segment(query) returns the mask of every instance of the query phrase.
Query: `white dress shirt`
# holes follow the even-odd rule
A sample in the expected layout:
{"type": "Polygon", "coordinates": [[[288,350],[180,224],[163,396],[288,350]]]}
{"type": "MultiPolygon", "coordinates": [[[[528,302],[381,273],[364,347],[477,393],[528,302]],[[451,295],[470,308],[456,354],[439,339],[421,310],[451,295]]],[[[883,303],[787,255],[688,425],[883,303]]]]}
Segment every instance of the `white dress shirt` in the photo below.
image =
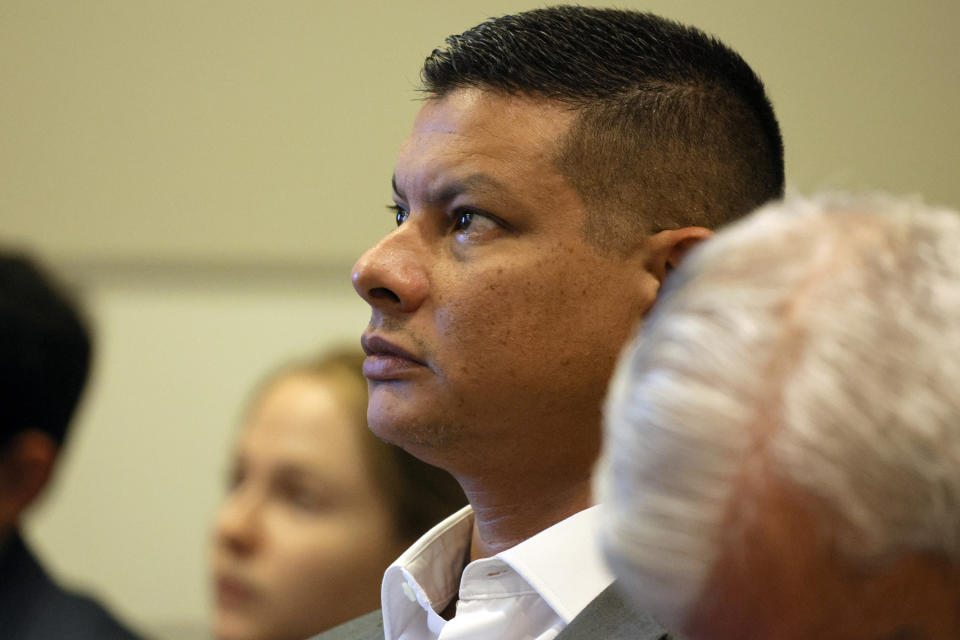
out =
{"type": "Polygon", "coordinates": [[[382,587],[382,612],[386,640],[552,640],[581,611],[614,580],[602,559],[594,535],[598,517],[596,506],[579,512],[517,545],[494,556],[469,563],[461,574],[461,568],[468,557],[474,512],[468,505],[429,531],[386,570],[382,587]],[[456,593],[460,585],[455,617],[448,621],[439,615],[456,593]]]}

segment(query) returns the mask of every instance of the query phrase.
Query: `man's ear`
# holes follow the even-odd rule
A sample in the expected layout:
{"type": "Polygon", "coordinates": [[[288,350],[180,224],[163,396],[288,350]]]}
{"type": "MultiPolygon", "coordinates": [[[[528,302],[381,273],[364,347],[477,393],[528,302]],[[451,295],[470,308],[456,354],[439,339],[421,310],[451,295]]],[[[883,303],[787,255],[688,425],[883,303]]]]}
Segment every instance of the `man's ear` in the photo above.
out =
{"type": "Polygon", "coordinates": [[[17,435],[0,454],[0,530],[16,523],[20,516],[36,499],[47,484],[52,474],[58,448],[55,442],[47,433],[34,429],[30,429],[17,435]]]}
{"type": "Polygon", "coordinates": [[[648,270],[656,276],[661,284],[670,271],[677,267],[688,252],[699,243],[713,235],[713,231],[703,227],[683,227],[683,228],[660,231],[649,237],[648,270]]]}

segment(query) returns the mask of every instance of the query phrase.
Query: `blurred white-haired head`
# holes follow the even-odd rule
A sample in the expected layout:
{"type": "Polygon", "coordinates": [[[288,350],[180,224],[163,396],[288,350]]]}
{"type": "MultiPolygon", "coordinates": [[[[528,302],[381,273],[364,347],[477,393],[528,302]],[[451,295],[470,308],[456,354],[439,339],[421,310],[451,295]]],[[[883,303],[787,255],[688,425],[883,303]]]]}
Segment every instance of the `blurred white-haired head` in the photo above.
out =
{"type": "Polygon", "coordinates": [[[701,627],[713,630],[707,637],[793,638],[789,629],[815,637],[886,637],[872,633],[903,633],[908,638],[958,632],[960,609],[960,214],[890,197],[830,195],[771,204],[719,233],[691,254],[672,276],[646,323],[622,355],[607,398],[604,452],[596,473],[596,493],[604,511],[603,548],[619,580],[638,605],[695,637],[701,627]],[[938,584],[898,599],[897,577],[906,566],[938,584]],[[926,627],[918,607],[953,607],[953,622],[926,627]],[[854,609],[876,608],[865,623],[853,623],[854,609]],[[912,604],[906,600],[941,598],[944,602],[912,604]],[[809,619],[794,624],[786,620],[792,613],[809,619]]]}

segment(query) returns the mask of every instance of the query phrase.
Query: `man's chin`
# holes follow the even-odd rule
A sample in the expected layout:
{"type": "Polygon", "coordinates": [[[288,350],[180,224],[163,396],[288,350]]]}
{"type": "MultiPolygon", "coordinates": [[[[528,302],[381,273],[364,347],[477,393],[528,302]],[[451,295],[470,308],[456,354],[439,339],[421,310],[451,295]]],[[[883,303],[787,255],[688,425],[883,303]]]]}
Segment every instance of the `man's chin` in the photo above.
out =
{"type": "Polygon", "coordinates": [[[433,459],[443,456],[443,452],[450,450],[459,438],[455,428],[447,420],[432,419],[423,411],[423,407],[411,406],[406,404],[390,403],[381,404],[371,395],[367,416],[369,428],[380,439],[401,448],[431,464],[438,464],[433,459]]]}

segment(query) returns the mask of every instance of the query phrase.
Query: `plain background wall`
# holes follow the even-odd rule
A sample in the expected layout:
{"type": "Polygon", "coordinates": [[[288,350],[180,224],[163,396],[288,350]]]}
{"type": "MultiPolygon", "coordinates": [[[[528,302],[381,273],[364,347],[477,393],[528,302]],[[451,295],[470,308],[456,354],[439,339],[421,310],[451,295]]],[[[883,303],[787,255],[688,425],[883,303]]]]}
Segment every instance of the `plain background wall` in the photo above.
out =
{"type": "MultiPolygon", "coordinates": [[[[28,536],[63,580],[94,590],[129,620],[164,637],[183,638],[204,628],[209,606],[206,579],[207,527],[221,495],[227,455],[245,393],[277,361],[334,343],[355,343],[368,314],[348,283],[352,260],[392,226],[387,204],[392,161],[418,107],[415,87],[421,60],[447,36],[491,16],[539,5],[533,2],[428,0],[383,2],[192,0],[0,0],[0,243],[26,245],[54,265],[86,295],[99,337],[95,376],[53,489],[29,521],[28,536]]],[[[714,33],[739,50],[765,80],[783,126],[789,184],[802,192],[825,187],[880,187],[896,193],[923,194],[930,202],[960,207],[956,146],[960,139],[960,56],[955,55],[960,4],[951,1],[661,1],[617,3],[662,13],[714,33]]]]}

